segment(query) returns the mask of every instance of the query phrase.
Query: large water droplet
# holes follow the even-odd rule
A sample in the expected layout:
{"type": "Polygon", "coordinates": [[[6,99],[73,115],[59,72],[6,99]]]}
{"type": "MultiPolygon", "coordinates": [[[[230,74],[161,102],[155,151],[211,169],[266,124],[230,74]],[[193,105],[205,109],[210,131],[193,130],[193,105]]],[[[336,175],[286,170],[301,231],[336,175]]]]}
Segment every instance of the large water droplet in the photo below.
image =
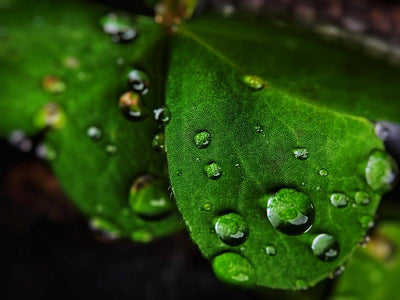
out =
{"type": "Polygon", "coordinates": [[[129,199],[130,205],[133,211],[140,216],[144,218],[159,218],[168,214],[173,211],[174,207],[173,203],[170,198],[168,194],[167,189],[163,184],[161,180],[157,179],[151,175],[147,174],[138,177],[134,182],[130,190],[129,199]]]}
{"type": "Polygon", "coordinates": [[[35,151],[38,158],[49,161],[52,161],[56,159],[58,155],[58,152],[54,146],[49,143],[39,143],[41,144],[37,145],[35,151]]]}
{"type": "Polygon", "coordinates": [[[109,14],[101,19],[101,24],[105,33],[111,35],[113,42],[129,42],[133,40],[137,35],[137,30],[133,24],[132,20],[127,14],[114,12],[109,14]]]}
{"type": "Polygon", "coordinates": [[[273,226],[275,228],[285,234],[292,235],[296,235],[304,233],[311,229],[314,220],[315,212],[312,203],[306,195],[293,189],[285,188],[271,196],[263,197],[263,201],[267,200],[267,213],[268,219],[273,226]]]}
{"type": "Polygon", "coordinates": [[[218,255],[214,258],[212,262],[212,266],[215,274],[220,280],[227,283],[232,284],[248,287],[250,287],[254,285],[256,281],[256,274],[254,268],[247,259],[236,253],[229,252],[218,255]]]}
{"type": "Polygon", "coordinates": [[[242,79],[245,84],[252,89],[257,91],[263,89],[266,85],[266,84],[260,77],[253,75],[247,75],[242,78],[242,79]]]}
{"type": "Polygon", "coordinates": [[[157,133],[153,138],[152,143],[152,147],[157,150],[161,152],[164,152],[165,150],[165,136],[163,132],[159,132],[161,133],[157,133]]]}
{"type": "Polygon", "coordinates": [[[332,205],[338,208],[343,208],[347,206],[348,204],[348,198],[345,194],[339,193],[333,193],[330,197],[330,201],[332,205]]]}
{"type": "Polygon", "coordinates": [[[131,89],[137,93],[144,95],[148,94],[148,90],[150,83],[148,75],[144,72],[135,68],[128,73],[128,79],[130,86],[131,89]]]}
{"type": "Polygon", "coordinates": [[[303,148],[295,148],[297,149],[293,150],[293,155],[294,153],[295,158],[302,160],[304,160],[308,159],[309,155],[309,153],[307,149],[303,148]]]}
{"type": "Polygon", "coordinates": [[[277,252],[275,247],[271,245],[269,245],[265,248],[266,254],[268,254],[270,256],[275,256],[277,252]]]}
{"type": "Polygon", "coordinates": [[[367,183],[373,190],[381,192],[387,192],[391,190],[396,182],[398,170],[397,166],[395,162],[390,155],[385,152],[381,150],[374,150],[369,157],[365,171],[366,179],[367,183]]]}
{"type": "Polygon", "coordinates": [[[169,109],[166,107],[161,107],[159,108],[158,108],[153,111],[154,113],[154,120],[158,122],[160,122],[165,125],[167,125],[170,120],[171,117],[169,109]]]}
{"type": "Polygon", "coordinates": [[[315,256],[319,258],[320,260],[325,261],[331,261],[335,259],[338,255],[339,253],[339,247],[337,242],[335,238],[332,236],[328,234],[323,233],[315,237],[312,243],[311,248],[315,256]]]}
{"type": "Polygon", "coordinates": [[[144,229],[137,229],[131,233],[131,237],[132,241],[139,243],[146,243],[150,242],[153,238],[153,236],[148,230],[144,229]]]}
{"type": "Polygon", "coordinates": [[[103,134],[101,128],[97,126],[91,126],[89,127],[88,127],[86,132],[87,136],[93,140],[93,141],[97,141],[101,140],[103,134]]]}
{"type": "Polygon", "coordinates": [[[119,106],[125,118],[129,120],[135,121],[139,121],[142,120],[147,117],[147,111],[143,103],[142,102],[140,95],[134,92],[129,91],[125,93],[120,97],[119,102],[119,106]]]}
{"type": "Polygon", "coordinates": [[[355,195],[355,202],[359,205],[368,205],[370,202],[371,201],[369,193],[362,191],[358,191],[355,195]]]}
{"type": "Polygon", "coordinates": [[[204,167],[204,170],[208,178],[214,180],[219,179],[222,175],[222,168],[215,162],[211,162],[204,167]]]}
{"type": "Polygon", "coordinates": [[[90,220],[89,225],[92,230],[99,232],[106,237],[110,239],[115,239],[121,236],[121,232],[119,228],[115,225],[109,221],[103,218],[99,217],[95,217],[90,220]]]}
{"type": "Polygon", "coordinates": [[[55,129],[60,129],[64,127],[66,122],[66,115],[64,111],[58,104],[53,102],[50,102],[46,104],[36,112],[33,121],[35,126],[40,129],[48,128],[55,129]]]}
{"type": "Polygon", "coordinates": [[[236,246],[244,243],[248,236],[248,227],[246,223],[242,217],[236,213],[230,213],[214,218],[215,231],[221,240],[225,243],[232,246],[236,246]]]}
{"type": "Polygon", "coordinates": [[[47,76],[45,76],[42,80],[42,86],[44,90],[50,93],[61,93],[65,91],[66,89],[66,85],[59,77],[51,75],[47,76]]]}
{"type": "Polygon", "coordinates": [[[202,149],[208,147],[211,141],[211,134],[207,131],[202,131],[194,135],[194,142],[197,147],[197,148],[202,149]]]}

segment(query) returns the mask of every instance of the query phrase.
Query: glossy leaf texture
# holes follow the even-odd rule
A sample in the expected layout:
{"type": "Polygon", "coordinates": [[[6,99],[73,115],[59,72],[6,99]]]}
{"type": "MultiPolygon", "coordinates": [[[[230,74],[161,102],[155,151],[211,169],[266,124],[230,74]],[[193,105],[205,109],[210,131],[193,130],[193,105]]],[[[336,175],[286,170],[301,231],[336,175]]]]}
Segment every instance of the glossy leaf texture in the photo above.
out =
{"type": "Polygon", "coordinates": [[[379,225],[377,229],[371,237],[371,241],[363,248],[358,250],[346,266],[345,272],[341,275],[336,285],[331,299],[339,300],[378,299],[396,299],[398,294],[398,281],[400,274],[400,255],[399,251],[400,243],[400,223],[392,220],[379,225]]]}
{"type": "Polygon", "coordinates": [[[205,257],[211,260],[215,273],[222,281],[247,287],[260,286],[284,289],[304,289],[317,283],[344,263],[363,239],[372,222],[382,194],[393,184],[395,167],[385,152],[382,141],[375,136],[373,123],[363,117],[397,119],[399,108],[394,82],[387,74],[398,75],[400,70],[381,65],[377,61],[303,33],[246,20],[234,19],[223,20],[210,17],[193,21],[181,27],[170,42],[171,53],[166,89],[166,100],[171,112],[171,121],[166,128],[166,145],[171,184],[179,208],[192,237],[205,257]],[[375,109],[375,93],[394,96],[386,99],[386,108],[375,109]],[[353,65],[358,70],[356,78],[352,70],[353,65]],[[376,71],[382,78],[370,74],[376,71]]]}
{"type": "MultiPolygon", "coordinates": [[[[182,227],[180,217],[169,195],[165,155],[152,149],[153,136],[163,130],[162,125],[153,119],[153,110],[163,106],[163,91],[158,87],[163,86],[164,75],[165,31],[150,18],[138,17],[132,21],[139,36],[129,44],[113,43],[110,36],[104,33],[100,21],[110,11],[105,7],[73,1],[54,2],[50,1],[12,1],[10,6],[0,10],[0,20],[2,31],[0,46],[0,108],[2,115],[0,122],[0,134],[4,137],[14,134],[16,129],[22,130],[29,136],[45,135],[39,142],[41,151],[35,150],[48,159],[63,188],[82,212],[92,218],[91,224],[94,228],[108,232],[113,236],[131,237],[134,241],[143,242],[177,231],[182,227]],[[140,98],[148,115],[144,120],[132,121],[125,119],[119,108],[119,97],[133,88],[129,86],[127,73],[135,68],[144,72],[149,83],[148,93],[140,98]],[[133,193],[142,187],[149,188],[136,197],[133,193]],[[155,208],[162,206],[162,215],[155,208]],[[142,175],[149,180],[139,181],[142,175]],[[131,189],[133,182],[137,182],[136,187],[131,189]],[[140,203],[129,203],[136,200],[140,203]]],[[[125,94],[125,99],[135,101],[136,93],[125,94]]],[[[136,76],[144,74],[135,72],[136,76]]]]}

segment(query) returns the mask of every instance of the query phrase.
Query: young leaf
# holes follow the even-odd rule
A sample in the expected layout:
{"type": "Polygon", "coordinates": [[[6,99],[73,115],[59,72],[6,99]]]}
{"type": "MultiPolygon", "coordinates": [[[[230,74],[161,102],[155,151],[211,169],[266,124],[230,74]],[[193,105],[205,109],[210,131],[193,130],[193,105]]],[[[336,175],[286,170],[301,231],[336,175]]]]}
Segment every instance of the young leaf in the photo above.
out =
{"type": "Polygon", "coordinates": [[[216,275],[223,281],[244,286],[263,286],[285,289],[302,289],[315,284],[341,265],[362,240],[372,221],[381,196],[392,185],[395,171],[390,158],[384,151],[382,142],[375,136],[373,123],[360,116],[398,118],[391,110],[399,112],[398,97],[393,89],[395,85],[385,74],[399,74],[398,70],[382,66],[366,57],[354,57],[342,47],[330,45],[302,34],[246,21],[231,20],[225,21],[206,18],[181,27],[172,39],[166,95],[172,118],[166,129],[166,144],[169,170],[173,191],[191,235],[205,257],[211,260],[216,275]],[[350,64],[364,71],[371,70],[385,76],[362,89],[360,83],[376,77],[360,72],[357,78],[344,67],[350,64]],[[395,97],[386,99],[392,108],[381,108],[366,114],[374,106],[372,89],[395,97]],[[348,90],[349,86],[360,88],[348,90]]]}
{"type": "MultiPolygon", "coordinates": [[[[153,110],[163,106],[163,91],[158,87],[163,86],[165,37],[165,30],[145,16],[131,20],[125,15],[123,22],[131,22],[138,34],[137,39],[130,44],[112,43],[111,36],[103,32],[100,21],[108,12],[104,7],[72,1],[65,1],[55,4],[51,1],[22,1],[14,3],[0,13],[0,19],[6,33],[2,38],[0,49],[0,88],[2,117],[0,121],[0,133],[4,138],[16,129],[21,129],[29,135],[45,132],[45,137],[36,148],[36,152],[48,160],[65,191],[83,212],[93,218],[91,224],[95,227],[122,236],[130,236],[137,241],[147,241],[154,237],[171,233],[181,228],[181,221],[167,190],[165,155],[152,149],[153,136],[163,130],[162,126],[154,120],[153,110]],[[120,101],[124,112],[136,117],[136,107],[148,115],[144,120],[134,121],[125,119],[117,101],[124,95],[120,101]],[[130,84],[127,73],[134,68],[141,70],[130,74],[130,84]],[[132,105],[127,108],[125,104],[130,101],[132,105]],[[148,76],[144,83],[139,81],[148,76]],[[147,95],[143,88],[149,89],[147,95]]],[[[103,19],[103,24],[110,19],[103,19]]]]}

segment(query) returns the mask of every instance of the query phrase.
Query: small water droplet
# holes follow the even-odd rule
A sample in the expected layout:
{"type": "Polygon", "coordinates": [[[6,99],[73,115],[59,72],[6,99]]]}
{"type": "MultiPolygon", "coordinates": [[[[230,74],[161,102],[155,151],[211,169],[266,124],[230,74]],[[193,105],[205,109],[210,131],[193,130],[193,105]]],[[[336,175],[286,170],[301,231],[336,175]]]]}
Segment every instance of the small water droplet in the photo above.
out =
{"type": "Polygon", "coordinates": [[[49,76],[45,76],[42,80],[42,86],[45,91],[51,93],[61,93],[65,91],[66,89],[66,85],[59,77],[52,75],[47,75],[49,76]]]}
{"type": "Polygon", "coordinates": [[[49,102],[42,107],[36,112],[34,117],[33,122],[36,127],[40,129],[48,128],[55,129],[60,129],[64,127],[66,122],[66,115],[64,111],[58,104],[53,102],[49,102]]]}
{"type": "Polygon", "coordinates": [[[211,141],[211,134],[207,131],[202,131],[200,132],[195,134],[194,137],[194,142],[197,147],[197,148],[202,149],[207,148],[209,145],[211,141]]]}
{"type": "Polygon", "coordinates": [[[330,197],[330,201],[332,205],[338,208],[343,208],[347,206],[348,204],[348,198],[345,194],[339,193],[333,193],[330,197]]]}
{"type": "Polygon", "coordinates": [[[369,186],[375,191],[383,192],[387,192],[391,190],[394,186],[396,182],[398,171],[397,165],[390,155],[384,151],[380,150],[374,150],[369,157],[365,171],[366,179],[369,186]]]}
{"type": "Polygon", "coordinates": [[[383,141],[385,141],[389,138],[390,134],[390,130],[383,124],[379,122],[375,123],[375,132],[378,138],[379,138],[383,141]]]}
{"type": "Polygon", "coordinates": [[[358,191],[355,195],[355,202],[359,205],[368,205],[370,202],[371,201],[369,193],[362,191],[358,191]]]}
{"type": "Polygon", "coordinates": [[[247,287],[251,287],[255,284],[256,280],[256,273],[253,267],[247,259],[243,257],[238,254],[230,252],[226,252],[215,257],[212,262],[212,267],[217,277],[223,282],[247,287]]]}
{"type": "Polygon", "coordinates": [[[177,171],[177,176],[182,176],[182,171],[177,171]]]}
{"type": "Polygon", "coordinates": [[[318,186],[314,189],[316,189],[316,191],[322,191],[322,187],[320,186],[318,186]]]}
{"type": "Polygon", "coordinates": [[[345,270],[345,266],[341,265],[343,266],[338,267],[335,271],[329,274],[329,278],[332,279],[333,279],[341,275],[345,270]]]}
{"type": "Polygon", "coordinates": [[[312,204],[308,197],[304,194],[295,190],[287,188],[283,188],[275,194],[271,196],[267,196],[262,199],[263,201],[267,200],[267,215],[268,219],[274,228],[285,234],[292,235],[298,235],[306,232],[311,229],[314,220],[315,212],[312,204]]]}
{"type": "Polygon", "coordinates": [[[137,30],[133,24],[132,20],[128,14],[114,12],[109,14],[101,19],[100,23],[103,27],[104,32],[111,35],[112,41],[117,43],[120,42],[129,42],[135,39],[137,35],[137,30]]]}
{"type": "Polygon", "coordinates": [[[101,128],[97,126],[92,126],[88,127],[86,132],[87,136],[93,140],[93,141],[97,141],[101,140],[101,139],[103,135],[101,128]]]}
{"type": "Polygon", "coordinates": [[[119,102],[119,106],[124,117],[132,121],[138,121],[142,120],[147,117],[147,111],[143,103],[142,102],[140,95],[134,92],[129,91],[125,93],[120,97],[119,102]]]}
{"type": "Polygon", "coordinates": [[[163,132],[159,132],[161,133],[157,133],[153,138],[152,143],[152,147],[160,152],[164,152],[165,150],[165,137],[163,132]]]}
{"type": "Polygon", "coordinates": [[[258,133],[262,133],[263,131],[263,126],[259,124],[257,124],[254,128],[257,134],[258,133]]]}
{"type": "Polygon", "coordinates": [[[240,168],[240,164],[238,163],[236,163],[235,166],[236,168],[240,168]]]}
{"type": "Polygon", "coordinates": [[[25,131],[18,129],[15,130],[11,131],[8,137],[8,140],[10,144],[14,146],[18,146],[26,137],[25,131]]]}
{"type": "Polygon", "coordinates": [[[166,107],[162,107],[158,108],[153,111],[154,113],[154,120],[163,124],[166,125],[169,123],[170,119],[171,118],[169,109],[166,107]]]}
{"type": "Polygon", "coordinates": [[[201,161],[200,157],[198,157],[195,159],[197,163],[200,163],[201,161]]]}
{"type": "Polygon", "coordinates": [[[116,64],[119,66],[120,66],[124,65],[125,61],[122,57],[118,57],[116,60],[116,64]]]}
{"type": "Polygon", "coordinates": [[[215,218],[214,221],[215,231],[219,238],[225,243],[232,246],[236,246],[244,243],[248,236],[248,226],[244,220],[239,214],[235,213],[229,213],[215,218]]]}
{"type": "Polygon", "coordinates": [[[211,211],[211,209],[212,207],[210,203],[206,203],[202,206],[201,210],[202,208],[202,211],[207,211],[205,212],[211,211]]]}
{"type": "Polygon", "coordinates": [[[25,139],[21,141],[21,142],[18,146],[19,150],[26,153],[32,150],[33,145],[33,141],[29,138],[25,138],[25,139]]]}
{"type": "Polygon", "coordinates": [[[265,249],[266,254],[268,254],[270,256],[275,256],[277,252],[275,247],[271,245],[268,245],[265,249]]]}
{"type": "Polygon", "coordinates": [[[319,175],[323,177],[329,176],[328,175],[328,171],[326,169],[322,169],[319,171],[319,175]]]}
{"type": "Polygon", "coordinates": [[[128,73],[128,79],[130,87],[133,91],[139,94],[145,95],[147,94],[149,90],[148,90],[150,83],[148,75],[144,72],[135,68],[128,73]]]}
{"type": "Polygon", "coordinates": [[[309,153],[307,149],[303,148],[296,148],[293,152],[293,153],[295,157],[296,158],[300,160],[304,160],[308,159],[309,155],[309,153]]]}
{"type": "Polygon", "coordinates": [[[80,67],[80,63],[78,59],[75,57],[69,56],[65,58],[63,62],[64,66],[70,69],[78,69],[80,67]]]}
{"type": "Polygon", "coordinates": [[[258,91],[262,89],[266,86],[266,84],[260,77],[253,75],[247,75],[242,78],[242,79],[245,84],[252,89],[256,91],[258,91]]]}
{"type": "Polygon", "coordinates": [[[150,242],[153,238],[153,236],[148,230],[144,229],[137,229],[131,233],[131,237],[132,241],[140,243],[146,243],[150,242]]]}
{"type": "Polygon", "coordinates": [[[129,195],[129,200],[132,211],[138,215],[144,218],[158,218],[163,217],[172,212],[174,208],[173,203],[169,197],[166,186],[164,186],[162,181],[158,179],[155,176],[148,174],[142,175],[135,179],[135,180],[131,187],[129,195]]]}
{"type": "Polygon", "coordinates": [[[118,147],[114,144],[107,144],[105,147],[105,149],[106,153],[110,155],[111,156],[116,155],[118,151],[118,147]]]}
{"type": "Polygon", "coordinates": [[[89,222],[89,227],[94,231],[102,234],[102,235],[108,239],[113,240],[121,236],[121,232],[120,229],[109,221],[103,218],[99,217],[93,217],[89,222]]]}
{"type": "Polygon", "coordinates": [[[215,162],[211,162],[204,167],[204,170],[208,178],[214,180],[219,179],[222,175],[222,168],[215,162]]]}
{"type": "Polygon", "coordinates": [[[323,233],[318,235],[314,238],[312,243],[311,248],[315,256],[319,258],[320,260],[325,261],[331,261],[335,259],[338,255],[339,253],[339,247],[337,242],[335,238],[332,236],[328,234],[323,233]]]}
{"type": "Polygon", "coordinates": [[[35,149],[36,156],[41,159],[48,161],[52,161],[56,159],[58,155],[58,153],[55,147],[48,143],[41,143],[37,145],[35,149]]]}
{"type": "Polygon", "coordinates": [[[374,218],[372,216],[368,215],[363,215],[365,216],[360,217],[359,222],[360,220],[361,227],[364,229],[369,229],[373,227],[374,225],[374,218]]]}

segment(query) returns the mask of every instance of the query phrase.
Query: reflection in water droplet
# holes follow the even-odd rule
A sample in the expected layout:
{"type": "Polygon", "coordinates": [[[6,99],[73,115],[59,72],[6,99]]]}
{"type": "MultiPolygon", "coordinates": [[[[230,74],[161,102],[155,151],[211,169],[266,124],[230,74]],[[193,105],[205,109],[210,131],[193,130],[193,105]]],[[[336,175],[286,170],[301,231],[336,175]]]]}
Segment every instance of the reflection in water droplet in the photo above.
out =
{"type": "Polygon", "coordinates": [[[383,141],[385,141],[389,138],[390,134],[390,132],[388,128],[383,124],[379,122],[378,122],[376,123],[375,124],[375,132],[378,137],[379,138],[383,141]]]}
{"type": "Polygon", "coordinates": [[[133,212],[144,218],[157,218],[165,216],[172,212],[174,208],[173,202],[171,200],[168,194],[166,187],[161,180],[157,179],[151,175],[147,174],[138,177],[134,182],[130,190],[129,199],[130,205],[133,212]]]}
{"type": "Polygon", "coordinates": [[[109,221],[103,218],[99,217],[93,217],[89,222],[89,226],[92,230],[100,233],[105,237],[112,240],[117,238],[121,236],[121,232],[120,229],[109,221]]]}
{"type": "Polygon", "coordinates": [[[60,129],[64,127],[66,122],[66,115],[64,111],[58,104],[53,102],[50,102],[46,104],[36,112],[34,117],[33,122],[36,127],[40,129],[48,128],[55,129],[60,129]]]}
{"type": "Polygon", "coordinates": [[[148,75],[144,72],[136,69],[132,69],[128,74],[128,79],[130,86],[131,89],[135,92],[140,94],[145,95],[147,94],[149,90],[148,90],[150,83],[148,75]]]}
{"type": "Polygon", "coordinates": [[[131,237],[132,241],[140,243],[146,243],[150,242],[153,238],[153,236],[148,230],[144,229],[137,229],[131,233],[131,237]]]}
{"type": "Polygon", "coordinates": [[[370,202],[371,201],[369,193],[362,191],[358,191],[355,195],[355,202],[359,205],[368,205],[370,202]]]}
{"type": "Polygon", "coordinates": [[[268,254],[270,256],[275,256],[277,252],[275,247],[271,245],[269,245],[265,248],[266,254],[268,254]]]}
{"type": "Polygon", "coordinates": [[[37,144],[35,151],[37,157],[44,160],[48,161],[52,161],[56,159],[58,155],[58,153],[55,147],[48,143],[42,143],[38,145],[37,144]]]}
{"type": "Polygon", "coordinates": [[[166,107],[160,107],[162,108],[158,108],[153,111],[154,113],[154,120],[162,123],[165,125],[167,125],[169,123],[170,119],[171,118],[169,109],[166,107]]]}
{"type": "Polygon", "coordinates": [[[111,156],[115,155],[118,151],[118,147],[116,145],[112,144],[107,144],[105,147],[105,149],[106,153],[110,155],[111,156]]]}
{"type": "Polygon", "coordinates": [[[211,141],[211,136],[209,132],[207,131],[202,131],[194,135],[194,142],[197,147],[197,148],[202,149],[208,147],[211,141]]]}
{"type": "Polygon", "coordinates": [[[380,150],[374,150],[369,157],[365,171],[366,179],[367,183],[373,190],[381,192],[387,192],[391,190],[394,186],[396,182],[398,171],[397,165],[390,155],[384,151],[380,150]]]}
{"type": "Polygon", "coordinates": [[[319,172],[320,176],[324,177],[328,176],[328,171],[325,169],[321,169],[319,172]]]}
{"type": "Polygon", "coordinates": [[[309,155],[309,153],[307,149],[303,148],[298,148],[294,150],[293,153],[295,157],[296,158],[301,160],[305,160],[308,159],[309,155]]]}
{"type": "Polygon", "coordinates": [[[232,246],[236,246],[244,243],[248,236],[248,228],[246,223],[242,217],[236,213],[230,213],[217,217],[214,220],[215,231],[219,238],[225,243],[232,246]]]}
{"type": "Polygon", "coordinates": [[[119,106],[125,118],[132,121],[138,121],[142,120],[147,117],[147,111],[140,97],[140,95],[134,92],[129,91],[125,93],[120,97],[119,102],[119,106]]]}
{"type": "Polygon", "coordinates": [[[59,77],[51,75],[47,76],[45,76],[42,80],[42,86],[44,90],[50,93],[61,93],[65,91],[66,89],[66,85],[59,77]]]}
{"type": "Polygon", "coordinates": [[[226,252],[215,257],[212,262],[212,267],[216,275],[222,282],[248,287],[250,287],[254,285],[256,281],[256,274],[254,268],[247,259],[243,257],[238,254],[230,252],[226,252]]]}
{"type": "Polygon", "coordinates": [[[106,16],[102,18],[100,22],[103,27],[104,32],[112,36],[112,41],[117,43],[120,42],[129,42],[133,40],[137,35],[137,31],[129,15],[122,13],[111,13],[106,16]]]}
{"type": "Polygon", "coordinates": [[[312,203],[306,195],[293,189],[285,188],[271,196],[267,196],[262,199],[262,201],[267,202],[267,215],[268,219],[274,228],[285,234],[292,235],[298,235],[306,232],[311,229],[314,220],[315,212],[312,203]]]}
{"type": "Polygon", "coordinates": [[[332,236],[328,234],[323,233],[315,237],[312,243],[311,248],[315,256],[319,258],[320,260],[325,261],[331,261],[335,259],[338,255],[339,253],[339,247],[337,242],[335,238],[332,236]]]}
{"type": "Polygon", "coordinates": [[[97,141],[101,140],[102,136],[102,131],[100,127],[96,126],[92,126],[88,127],[86,132],[87,136],[93,140],[93,141],[97,141]]]}
{"type": "Polygon", "coordinates": [[[159,132],[161,133],[157,133],[153,138],[152,143],[152,147],[156,150],[161,151],[159,152],[164,152],[165,150],[165,137],[163,132],[159,132]]]}
{"type": "Polygon", "coordinates": [[[247,75],[242,78],[242,79],[245,84],[252,89],[257,91],[263,89],[266,85],[266,84],[260,77],[252,75],[247,75]]]}
{"type": "Polygon", "coordinates": [[[210,163],[204,167],[204,170],[208,178],[214,180],[219,179],[222,175],[222,169],[217,163],[213,162],[210,163]]]}
{"type": "Polygon", "coordinates": [[[345,195],[341,193],[335,193],[330,196],[330,201],[332,205],[338,208],[343,208],[347,206],[348,204],[348,197],[345,195]]]}
{"type": "Polygon", "coordinates": [[[372,216],[368,215],[363,215],[365,216],[360,217],[359,222],[360,220],[361,227],[364,229],[369,229],[373,227],[374,225],[374,218],[372,216]]]}

